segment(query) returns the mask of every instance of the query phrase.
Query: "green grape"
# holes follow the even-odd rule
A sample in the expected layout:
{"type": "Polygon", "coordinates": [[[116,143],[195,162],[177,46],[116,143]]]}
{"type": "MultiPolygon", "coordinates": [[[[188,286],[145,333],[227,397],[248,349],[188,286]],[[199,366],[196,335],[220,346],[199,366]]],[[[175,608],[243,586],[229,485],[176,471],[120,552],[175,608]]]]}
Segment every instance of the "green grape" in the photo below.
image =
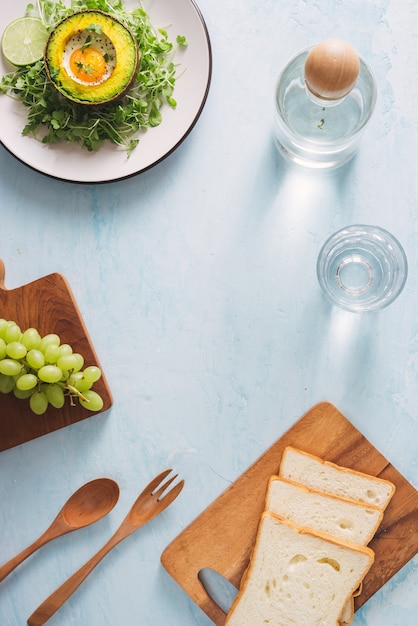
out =
{"type": "Polygon", "coordinates": [[[54,365],[45,365],[39,369],[37,373],[40,380],[47,383],[55,383],[61,380],[63,374],[62,370],[58,367],[54,365]]]}
{"type": "Polygon", "coordinates": [[[13,376],[14,381],[16,382],[21,376],[25,374],[29,371],[28,367],[21,365],[21,369],[19,373],[13,376]]]}
{"type": "Polygon", "coordinates": [[[93,385],[93,383],[85,380],[84,378],[80,379],[81,380],[76,381],[75,385],[74,385],[77,390],[84,394],[85,391],[90,390],[93,385]]]}
{"type": "Polygon", "coordinates": [[[67,381],[67,384],[74,386],[75,386],[77,382],[83,379],[83,373],[81,372],[73,372],[75,373],[71,373],[67,381]]]}
{"type": "Polygon", "coordinates": [[[53,344],[51,345],[55,345],[59,346],[60,342],[60,338],[57,334],[51,333],[43,336],[39,345],[39,349],[43,352],[44,352],[47,346],[53,344]]]}
{"type": "Polygon", "coordinates": [[[73,355],[77,361],[77,363],[73,370],[74,372],[78,372],[79,371],[83,368],[84,364],[84,359],[82,355],[78,353],[74,353],[73,355]]]}
{"type": "Polygon", "coordinates": [[[16,398],[23,400],[29,398],[33,394],[33,390],[32,389],[26,390],[21,390],[16,387],[13,389],[13,393],[16,398]]]}
{"type": "Polygon", "coordinates": [[[38,348],[41,341],[40,333],[34,328],[29,328],[25,330],[20,340],[21,342],[26,348],[29,352],[29,350],[38,348]]]}
{"type": "Polygon", "coordinates": [[[61,358],[59,357],[64,356],[69,355],[73,353],[73,351],[72,347],[68,344],[61,344],[59,347],[59,354],[58,358],[61,358]]]}
{"type": "Polygon", "coordinates": [[[0,337],[0,360],[4,359],[7,353],[6,352],[6,344],[3,338],[0,337]]]}
{"type": "Polygon", "coordinates": [[[83,372],[83,376],[86,381],[93,383],[98,381],[101,377],[101,369],[96,366],[88,366],[83,372]]]}
{"type": "Polygon", "coordinates": [[[59,346],[56,345],[51,343],[46,346],[44,352],[45,360],[47,363],[54,364],[57,362],[59,355],[59,346]]]}
{"type": "Polygon", "coordinates": [[[72,371],[77,372],[82,368],[84,364],[84,360],[82,356],[76,352],[72,354],[66,355],[60,357],[57,362],[57,366],[64,371],[72,371]]]}
{"type": "Polygon", "coordinates": [[[45,393],[48,400],[50,404],[54,407],[58,409],[63,407],[65,402],[65,397],[63,389],[60,385],[53,384],[47,386],[45,393]]]}
{"type": "Polygon", "coordinates": [[[45,358],[43,353],[38,349],[32,349],[28,351],[26,357],[26,361],[30,367],[35,370],[39,369],[45,365],[45,358]]]}
{"type": "Polygon", "coordinates": [[[100,411],[103,407],[103,401],[99,394],[92,390],[88,390],[83,394],[86,400],[80,399],[80,404],[85,408],[92,411],[100,411]]]}
{"type": "Polygon", "coordinates": [[[38,382],[38,377],[33,374],[29,373],[25,373],[19,377],[16,381],[16,388],[20,390],[20,391],[24,391],[31,390],[35,388],[38,382]]]}
{"type": "Polygon", "coordinates": [[[15,382],[13,378],[4,374],[0,374],[0,392],[4,394],[10,393],[14,389],[15,385],[15,382]]]}
{"type": "Polygon", "coordinates": [[[30,397],[29,403],[31,409],[35,414],[40,415],[44,414],[47,409],[48,405],[48,400],[45,392],[41,391],[35,391],[30,397]]]}
{"type": "Polygon", "coordinates": [[[0,361],[0,373],[9,376],[14,376],[21,372],[22,366],[19,362],[12,359],[6,358],[0,361]]]}
{"type": "Polygon", "coordinates": [[[0,318],[0,338],[4,339],[6,329],[8,325],[8,323],[6,319],[0,318]]]}
{"type": "Polygon", "coordinates": [[[19,326],[14,322],[8,322],[8,326],[5,330],[4,337],[4,341],[5,339],[6,343],[10,343],[15,341],[19,341],[21,336],[21,331],[19,326]]]}
{"type": "Polygon", "coordinates": [[[17,341],[14,341],[7,344],[6,348],[6,352],[9,357],[13,359],[18,360],[22,359],[26,356],[27,350],[25,346],[21,343],[17,341]]]}

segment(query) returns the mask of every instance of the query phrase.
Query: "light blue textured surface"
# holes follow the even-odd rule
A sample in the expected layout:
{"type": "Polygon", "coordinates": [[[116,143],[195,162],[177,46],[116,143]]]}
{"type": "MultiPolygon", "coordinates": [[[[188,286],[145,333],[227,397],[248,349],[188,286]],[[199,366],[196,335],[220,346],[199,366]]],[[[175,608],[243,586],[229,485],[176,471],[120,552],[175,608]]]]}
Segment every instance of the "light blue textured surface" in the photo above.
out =
{"type": "MultiPolygon", "coordinates": [[[[120,523],[137,494],[153,475],[170,465],[187,480],[183,495],[161,516],[115,549],[50,621],[51,626],[208,626],[212,623],[163,570],[158,560],[165,546],[309,408],[320,400],[332,401],[417,488],[418,484],[418,206],[418,112],[417,63],[418,8],[414,0],[298,0],[199,1],[213,45],[213,80],[207,104],[194,131],[174,154],[152,170],[126,181],[98,186],[69,184],[49,179],[27,168],[0,147],[0,256],[6,265],[6,286],[11,289],[56,271],[67,276],[113,392],[115,404],[109,412],[0,454],[0,562],[4,562],[34,540],[48,525],[64,501],[78,486],[99,475],[117,479],[122,491],[116,510],[96,525],[55,541],[32,557],[0,585],[0,626],[23,626],[36,606],[100,547],[120,523]],[[332,35],[348,40],[372,65],[378,84],[378,105],[357,157],[348,167],[332,174],[312,174],[288,168],[273,147],[271,132],[274,83],[280,68],[300,49],[332,35]],[[401,241],[408,256],[410,271],[406,288],[394,305],[378,313],[360,317],[332,309],[322,297],[315,276],[315,261],[323,240],[340,227],[357,222],[376,224],[388,229],[401,241]]],[[[418,609],[418,563],[417,556],[377,593],[355,616],[356,626],[416,626],[418,609]]]]}

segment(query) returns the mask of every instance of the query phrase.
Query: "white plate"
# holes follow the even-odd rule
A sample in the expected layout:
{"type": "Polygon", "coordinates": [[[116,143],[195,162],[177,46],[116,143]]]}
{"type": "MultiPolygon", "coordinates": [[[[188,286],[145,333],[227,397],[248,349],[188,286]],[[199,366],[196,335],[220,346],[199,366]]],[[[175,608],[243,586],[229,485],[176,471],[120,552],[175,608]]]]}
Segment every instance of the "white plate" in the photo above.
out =
{"type": "MultiPolygon", "coordinates": [[[[122,179],[142,172],[157,164],[176,149],[193,128],[205,104],[211,79],[212,61],[210,40],[202,15],[193,0],[144,0],[143,5],[149,14],[154,27],[166,28],[170,40],[174,43],[178,34],[186,37],[189,46],[176,50],[175,62],[180,64],[174,94],[177,104],[176,110],[166,105],[162,108],[163,121],[160,126],[148,129],[141,137],[140,143],[128,159],[125,151],[107,142],[96,152],[89,152],[84,148],[66,143],[45,145],[31,137],[23,137],[21,133],[26,121],[26,108],[8,96],[0,94],[0,140],[4,147],[25,164],[42,173],[62,180],[86,183],[108,182],[122,179]]],[[[0,14],[0,34],[13,19],[24,15],[28,0],[15,0],[3,5],[0,14]]],[[[0,72],[2,76],[13,69],[4,59],[0,57],[0,72]]],[[[138,0],[124,0],[124,5],[129,11],[139,5],[138,0]]]]}

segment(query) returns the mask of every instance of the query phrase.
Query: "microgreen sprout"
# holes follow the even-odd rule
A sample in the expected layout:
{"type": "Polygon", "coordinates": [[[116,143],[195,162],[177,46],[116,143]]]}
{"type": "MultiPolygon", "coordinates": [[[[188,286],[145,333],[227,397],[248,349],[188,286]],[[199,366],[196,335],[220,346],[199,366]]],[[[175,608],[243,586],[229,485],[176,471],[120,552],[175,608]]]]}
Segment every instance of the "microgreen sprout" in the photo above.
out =
{"type": "Polygon", "coordinates": [[[188,43],[186,37],[181,35],[178,35],[176,39],[178,45],[182,47],[187,47],[188,45],[188,43]]]}
{"type": "Polygon", "coordinates": [[[89,35],[88,35],[85,40],[84,43],[81,48],[81,51],[84,52],[87,48],[91,46],[92,42],[91,36],[89,35]]]}
{"type": "Polygon", "coordinates": [[[103,32],[102,27],[100,24],[96,24],[92,23],[92,24],[87,27],[86,26],[86,31],[95,33],[99,35],[102,35],[103,32]]]}

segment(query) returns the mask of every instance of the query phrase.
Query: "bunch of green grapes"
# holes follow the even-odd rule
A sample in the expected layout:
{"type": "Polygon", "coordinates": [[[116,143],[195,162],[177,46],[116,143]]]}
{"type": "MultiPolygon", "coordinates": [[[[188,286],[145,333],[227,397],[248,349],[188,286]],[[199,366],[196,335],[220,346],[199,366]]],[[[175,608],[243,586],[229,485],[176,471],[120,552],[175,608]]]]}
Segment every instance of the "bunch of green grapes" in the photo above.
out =
{"type": "Polygon", "coordinates": [[[58,409],[63,407],[67,398],[73,406],[77,401],[84,407],[92,411],[100,411],[103,406],[103,401],[99,394],[92,389],[94,383],[101,378],[101,370],[96,366],[89,366],[84,369],[84,359],[82,355],[74,352],[69,344],[61,343],[59,335],[51,333],[42,337],[35,328],[28,328],[23,333],[17,323],[0,318],[0,393],[13,393],[18,399],[28,399],[32,412],[38,415],[45,413],[49,404],[58,409]]]}

